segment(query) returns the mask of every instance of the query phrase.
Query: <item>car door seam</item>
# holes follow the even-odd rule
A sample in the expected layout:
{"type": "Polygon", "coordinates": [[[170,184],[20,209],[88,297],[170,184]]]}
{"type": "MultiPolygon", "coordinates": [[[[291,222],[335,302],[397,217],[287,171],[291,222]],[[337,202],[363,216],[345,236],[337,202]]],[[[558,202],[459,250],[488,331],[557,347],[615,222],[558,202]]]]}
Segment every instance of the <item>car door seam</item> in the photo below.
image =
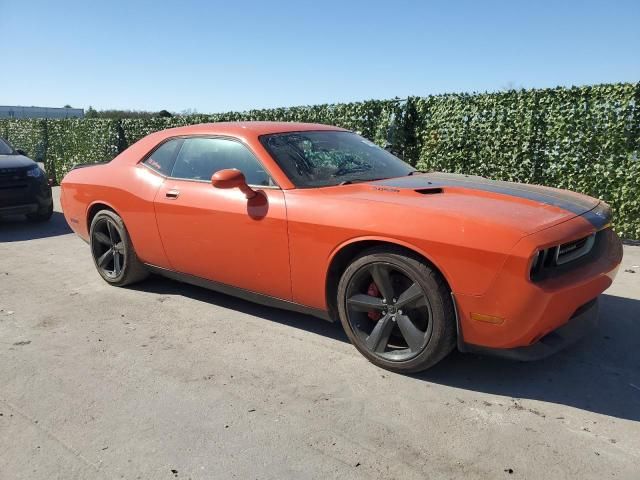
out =
{"type": "Polygon", "coordinates": [[[155,219],[156,228],[162,249],[165,255],[166,260],[168,265],[171,269],[175,271],[175,269],[171,262],[170,258],[165,247],[162,236],[158,221],[158,215],[156,207],[157,203],[158,196],[164,191],[165,183],[166,185],[166,176],[163,181],[157,190],[153,200],[154,219],[155,219]]]}
{"type": "Polygon", "coordinates": [[[287,244],[287,252],[289,271],[289,285],[290,297],[291,301],[294,301],[293,290],[292,264],[292,254],[290,232],[288,213],[287,196],[285,191],[281,190],[283,193],[283,199],[285,215],[286,230],[287,244]]]}

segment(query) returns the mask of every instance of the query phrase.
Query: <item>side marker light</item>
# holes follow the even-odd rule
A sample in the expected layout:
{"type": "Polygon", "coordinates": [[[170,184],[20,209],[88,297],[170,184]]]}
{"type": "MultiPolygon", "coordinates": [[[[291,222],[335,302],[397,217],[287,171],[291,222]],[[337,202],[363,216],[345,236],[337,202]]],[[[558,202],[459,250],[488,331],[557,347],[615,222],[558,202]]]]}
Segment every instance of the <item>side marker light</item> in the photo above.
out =
{"type": "Polygon", "coordinates": [[[476,321],[493,324],[500,325],[504,323],[505,319],[500,317],[489,315],[477,313],[471,313],[471,319],[476,321]]]}

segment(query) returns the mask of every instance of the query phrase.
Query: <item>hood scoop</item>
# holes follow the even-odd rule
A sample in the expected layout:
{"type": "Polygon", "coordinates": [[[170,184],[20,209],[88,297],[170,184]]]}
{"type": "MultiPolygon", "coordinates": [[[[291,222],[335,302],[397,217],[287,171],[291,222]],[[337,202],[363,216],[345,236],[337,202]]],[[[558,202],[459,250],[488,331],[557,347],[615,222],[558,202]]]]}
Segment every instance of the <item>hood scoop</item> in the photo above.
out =
{"type": "Polygon", "coordinates": [[[417,193],[425,195],[438,194],[439,194],[443,193],[443,189],[439,187],[430,187],[426,188],[421,188],[413,190],[417,193]]]}

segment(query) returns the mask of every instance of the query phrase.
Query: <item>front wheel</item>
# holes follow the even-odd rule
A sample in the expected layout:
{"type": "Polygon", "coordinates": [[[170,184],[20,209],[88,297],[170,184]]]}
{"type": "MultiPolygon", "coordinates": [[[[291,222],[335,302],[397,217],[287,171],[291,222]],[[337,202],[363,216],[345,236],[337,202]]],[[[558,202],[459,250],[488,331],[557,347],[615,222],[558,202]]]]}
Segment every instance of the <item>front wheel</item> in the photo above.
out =
{"type": "Polygon", "coordinates": [[[449,289],[439,272],[416,256],[399,248],[374,248],[363,253],[348,266],[341,278],[338,288],[338,306],[341,322],[350,340],[359,351],[373,363],[383,368],[402,373],[411,373],[425,370],[443,359],[455,347],[455,316],[449,289]]]}
{"type": "Polygon", "coordinates": [[[142,280],[147,276],[148,272],[137,256],[130,238],[121,217],[111,210],[102,210],[96,214],[91,223],[90,230],[90,243],[93,259],[98,272],[105,281],[112,285],[123,286],[142,280]]]}

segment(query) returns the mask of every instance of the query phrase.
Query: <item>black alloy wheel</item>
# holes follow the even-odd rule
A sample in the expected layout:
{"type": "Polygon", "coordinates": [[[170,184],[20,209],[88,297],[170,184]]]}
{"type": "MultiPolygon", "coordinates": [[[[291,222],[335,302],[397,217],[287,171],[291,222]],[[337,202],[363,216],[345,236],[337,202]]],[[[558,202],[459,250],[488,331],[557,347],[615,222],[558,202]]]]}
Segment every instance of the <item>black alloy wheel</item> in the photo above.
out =
{"type": "Polygon", "coordinates": [[[112,219],[108,217],[101,217],[95,224],[91,234],[91,241],[92,251],[97,268],[108,278],[115,279],[121,275],[125,267],[125,247],[122,238],[122,234],[118,231],[118,227],[112,219]]]}
{"type": "Polygon", "coordinates": [[[126,228],[120,216],[109,210],[103,210],[98,212],[92,220],[90,228],[90,241],[92,256],[98,272],[104,280],[113,285],[122,286],[130,284],[143,279],[148,275],[148,271],[138,258],[126,228]]]}
{"type": "Polygon", "coordinates": [[[338,285],[338,309],[341,321],[347,335],[356,348],[373,363],[383,368],[403,373],[410,373],[425,370],[444,358],[455,346],[456,328],[453,302],[448,285],[440,273],[430,264],[416,254],[399,247],[381,246],[365,251],[346,268],[338,285]]]}
{"type": "Polygon", "coordinates": [[[384,359],[392,361],[407,360],[417,356],[424,348],[430,337],[432,328],[430,303],[421,287],[408,273],[389,263],[375,262],[363,266],[351,279],[347,292],[347,316],[352,329],[362,340],[371,353],[384,359]]]}

